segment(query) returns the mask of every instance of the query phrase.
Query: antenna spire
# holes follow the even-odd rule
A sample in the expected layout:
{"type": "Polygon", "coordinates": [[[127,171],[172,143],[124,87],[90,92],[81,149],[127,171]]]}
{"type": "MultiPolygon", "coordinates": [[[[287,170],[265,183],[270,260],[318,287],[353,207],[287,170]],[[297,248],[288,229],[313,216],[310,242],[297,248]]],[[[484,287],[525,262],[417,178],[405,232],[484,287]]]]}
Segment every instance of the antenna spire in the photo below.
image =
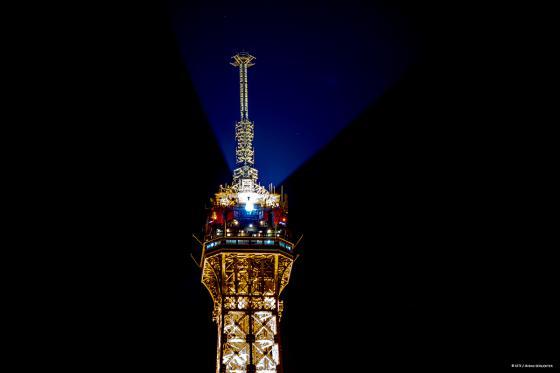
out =
{"type": "Polygon", "coordinates": [[[241,118],[236,124],[236,163],[237,167],[234,171],[233,178],[234,185],[238,183],[242,180],[246,180],[241,184],[247,184],[247,188],[258,180],[258,171],[253,167],[254,163],[254,149],[253,145],[254,131],[254,123],[249,120],[248,113],[248,94],[247,69],[254,65],[255,57],[247,53],[241,52],[232,57],[231,66],[239,67],[240,75],[240,108],[241,118]]]}

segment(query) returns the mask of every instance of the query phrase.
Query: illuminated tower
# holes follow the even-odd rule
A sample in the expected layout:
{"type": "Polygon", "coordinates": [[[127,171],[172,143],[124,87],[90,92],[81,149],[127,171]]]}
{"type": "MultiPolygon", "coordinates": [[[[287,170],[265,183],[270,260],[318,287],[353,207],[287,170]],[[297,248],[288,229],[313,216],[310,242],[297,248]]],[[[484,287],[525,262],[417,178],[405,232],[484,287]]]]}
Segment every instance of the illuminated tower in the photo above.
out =
{"type": "Polygon", "coordinates": [[[287,199],[283,193],[276,193],[272,184],[268,190],[258,183],[258,173],[254,166],[254,123],[249,120],[248,111],[247,69],[254,65],[254,57],[243,52],[234,56],[231,64],[240,68],[240,90],[241,118],[236,124],[236,164],[231,185],[221,186],[212,203],[205,228],[201,261],[202,281],[210,293],[214,304],[213,318],[218,327],[216,373],[271,373],[282,372],[279,324],[283,308],[280,296],[289,280],[294,257],[294,245],[287,230],[287,199]]]}

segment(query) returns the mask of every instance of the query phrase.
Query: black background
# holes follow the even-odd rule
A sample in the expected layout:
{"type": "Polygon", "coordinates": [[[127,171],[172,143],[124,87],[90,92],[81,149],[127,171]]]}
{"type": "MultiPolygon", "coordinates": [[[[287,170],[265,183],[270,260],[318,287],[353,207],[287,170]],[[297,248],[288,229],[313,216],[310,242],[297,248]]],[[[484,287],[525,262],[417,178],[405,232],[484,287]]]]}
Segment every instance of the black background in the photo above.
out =
{"type": "MultiPolygon", "coordinates": [[[[292,229],[305,234],[290,284],[285,293],[285,311],[282,325],[285,372],[390,370],[427,367],[432,370],[502,368],[513,362],[551,361],[557,351],[549,338],[558,334],[555,282],[557,275],[551,251],[557,247],[552,156],[555,150],[547,119],[538,115],[541,91],[530,84],[541,76],[525,59],[539,60],[540,40],[528,36],[518,17],[526,10],[473,5],[411,4],[387,3],[401,8],[423,32],[424,56],[395,87],[367,109],[331,143],[283,182],[289,195],[292,229]]],[[[211,302],[189,253],[200,254],[190,234],[201,231],[204,205],[218,185],[230,179],[229,171],[204,115],[177,48],[163,4],[147,6],[135,3],[118,9],[108,6],[69,12],[72,26],[58,29],[65,40],[49,51],[56,59],[46,83],[37,88],[46,111],[37,110],[51,125],[36,130],[42,149],[32,157],[32,195],[38,199],[35,216],[40,226],[34,233],[44,249],[38,259],[41,276],[33,284],[26,316],[32,332],[22,337],[38,349],[23,360],[68,370],[111,369],[195,372],[212,372],[215,360],[215,326],[211,321],[211,302]]]]}

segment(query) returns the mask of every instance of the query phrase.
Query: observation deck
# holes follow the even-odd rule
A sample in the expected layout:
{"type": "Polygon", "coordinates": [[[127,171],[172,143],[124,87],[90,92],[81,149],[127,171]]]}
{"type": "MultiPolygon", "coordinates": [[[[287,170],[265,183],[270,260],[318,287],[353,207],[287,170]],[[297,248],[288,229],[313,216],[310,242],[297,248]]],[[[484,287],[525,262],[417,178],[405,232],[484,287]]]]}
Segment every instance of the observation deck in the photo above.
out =
{"type": "Polygon", "coordinates": [[[263,252],[278,251],[292,255],[294,244],[287,240],[281,237],[246,237],[248,236],[225,237],[221,236],[205,242],[205,250],[207,255],[218,250],[221,251],[250,251],[255,253],[262,250],[263,252]]]}

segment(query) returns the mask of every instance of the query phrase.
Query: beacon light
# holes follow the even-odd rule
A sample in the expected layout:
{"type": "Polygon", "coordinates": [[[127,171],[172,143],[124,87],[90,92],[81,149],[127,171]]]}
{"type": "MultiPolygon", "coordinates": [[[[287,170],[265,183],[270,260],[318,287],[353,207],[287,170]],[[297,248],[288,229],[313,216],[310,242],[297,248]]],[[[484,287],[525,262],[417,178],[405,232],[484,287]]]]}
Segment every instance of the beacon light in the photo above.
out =
{"type": "Polygon", "coordinates": [[[245,209],[247,212],[251,212],[254,210],[254,206],[255,202],[258,202],[259,198],[258,194],[254,192],[242,192],[238,194],[239,201],[242,203],[245,202],[245,209]]]}

